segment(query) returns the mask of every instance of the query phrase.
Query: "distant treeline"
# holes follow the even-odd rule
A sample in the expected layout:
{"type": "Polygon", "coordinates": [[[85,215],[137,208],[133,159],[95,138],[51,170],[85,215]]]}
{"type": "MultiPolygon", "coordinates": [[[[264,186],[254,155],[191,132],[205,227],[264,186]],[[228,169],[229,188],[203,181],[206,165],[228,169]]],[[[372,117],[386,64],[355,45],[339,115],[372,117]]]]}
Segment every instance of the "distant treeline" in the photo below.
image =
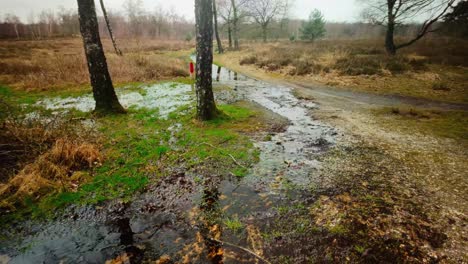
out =
{"type": "MultiPolygon", "coordinates": [[[[188,20],[172,11],[166,11],[144,12],[136,7],[127,7],[127,11],[122,13],[110,12],[109,16],[112,28],[117,38],[140,38],[190,40],[195,36],[195,26],[193,21],[188,20]]],[[[79,24],[77,11],[61,9],[56,12],[50,11],[43,11],[38,15],[30,15],[27,21],[23,21],[13,14],[8,14],[0,19],[0,39],[43,39],[59,37],[70,37],[79,35],[79,24]]],[[[348,23],[341,23],[327,22],[326,27],[326,33],[325,38],[332,39],[374,38],[385,36],[385,27],[364,22],[348,23]]],[[[283,19],[272,22],[268,30],[270,39],[299,39],[300,30],[303,20],[284,18],[283,19]]],[[[239,28],[239,38],[255,40],[261,38],[261,30],[257,24],[246,19],[241,22],[239,28]]],[[[462,27],[455,26],[448,23],[440,23],[441,29],[437,34],[449,35],[459,37],[467,37],[467,30],[462,27]]],[[[395,35],[401,37],[412,36],[416,34],[420,26],[415,24],[399,27],[395,35]]],[[[223,39],[228,39],[228,24],[220,22],[220,33],[223,39]]],[[[107,37],[104,18],[100,17],[100,28],[102,36],[107,37]]]]}

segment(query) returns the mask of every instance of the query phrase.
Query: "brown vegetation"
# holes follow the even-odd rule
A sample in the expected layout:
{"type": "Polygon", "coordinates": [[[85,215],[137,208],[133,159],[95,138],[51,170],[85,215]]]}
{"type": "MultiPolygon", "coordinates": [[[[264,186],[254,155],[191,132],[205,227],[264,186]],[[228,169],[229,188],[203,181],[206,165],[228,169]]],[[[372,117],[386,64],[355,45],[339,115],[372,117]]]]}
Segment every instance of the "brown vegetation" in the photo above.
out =
{"type": "Polygon", "coordinates": [[[468,81],[467,66],[468,53],[465,47],[468,43],[465,39],[426,39],[403,50],[399,56],[386,56],[381,39],[369,40],[325,40],[312,43],[294,42],[285,42],[263,45],[252,44],[242,51],[218,56],[217,60],[221,63],[234,68],[239,65],[236,70],[253,72],[257,70],[261,70],[273,77],[281,76],[294,81],[307,82],[312,81],[334,86],[348,87],[354,89],[387,94],[395,94],[449,101],[462,102],[468,101],[465,85],[468,81]]]}
{"type": "Polygon", "coordinates": [[[24,115],[20,109],[9,104],[8,97],[1,97],[0,136],[0,161],[2,165],[0,171],[0,211],[13,209],[22,204],[28,198],[35,200],[47,194],[52,190],[76,188],[83,179],[84,174],[76,172],[88,169],[100,164],[102,158],[95,137],[69,120],[65,120],[61,117],[52,118],[36,117],[32,115],[24,115]]]}
{"type": "Polygon", "coordinates": [[[34,200],[47,194],[52,190],[60,189],[61,188],[66,190],[76,188],[83,180],[85,174],[78,171],[91,168],[100,164],[101,160],[101,155],[96,145],[76,141],[66,138],[61,138],[56,141],[52,148],[45,153],[37,157],[34,162],[26,166],[15,176],[5,184],[0,184],[0,208],[14,208],[17,204],[22,202],[26,196],[34,200]]]}
{"type": "MultiPolygon", "coordinates": [[[[42,41],[0,41],[0,82],[21,90],[36,91],[50,90],[52,88],[73,88],[90,83],[81,39],[65,39],[42,41]]],[[[112,47],[110,41],[104,41],[110,73],[115,83],[147,82],[178,77],[184,77],[188,75],[184,60],[176,57],[164,55],[162,51],[177,51],[190,49],[192,43],[171,41],[138,41],[129,40],[121,42],[124,57],[118,56],[112,52],[112,47]]]]}

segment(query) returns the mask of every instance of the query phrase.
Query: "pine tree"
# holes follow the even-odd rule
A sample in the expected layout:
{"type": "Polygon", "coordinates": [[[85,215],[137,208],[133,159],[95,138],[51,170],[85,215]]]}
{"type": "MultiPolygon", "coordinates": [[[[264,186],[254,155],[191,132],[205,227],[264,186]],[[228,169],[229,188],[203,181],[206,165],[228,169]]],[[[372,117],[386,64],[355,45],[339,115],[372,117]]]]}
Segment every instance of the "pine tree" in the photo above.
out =
{"type": "Polygon", "coordinates": [[[313,41],[324,36],[326,32],[325,26],[325,22],[322,14],[319,10],[315,9],[310,15],[308,21],[303,24],[301,30],[301,39],[304,40],[313,41]]]}

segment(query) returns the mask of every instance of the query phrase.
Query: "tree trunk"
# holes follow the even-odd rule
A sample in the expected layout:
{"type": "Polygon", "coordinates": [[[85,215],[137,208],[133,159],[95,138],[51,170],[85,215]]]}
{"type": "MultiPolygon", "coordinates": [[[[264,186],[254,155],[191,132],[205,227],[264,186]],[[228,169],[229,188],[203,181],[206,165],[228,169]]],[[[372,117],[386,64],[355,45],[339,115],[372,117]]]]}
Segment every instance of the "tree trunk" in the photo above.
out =
{"type": "Polygon", "coordinates": [[[231,21],[228,21],[228,31],[229,45],[229,49],[232,49],[233,47],[232,34],[231,21]]]}
{"type": "Polygon", "coordinates": [[[387,17],[388,21],[387,23],[387,27],[385,43],[386,50],[388,55],[392,55],[392,56],[396,54],[396,47],[394,41],[395,20],[395,17],[393,12],[395,5],[396,1],[394,0],[387,0],[387,13],[388,11],[387,17]]]}
{"type": "Polygon", "coordinates": [[[263,42],[266,43],[267,41],[267,32],[268,26],[266,25],[262,25],[261,28],[262,28],[262,32],[263,42]]]}
{"type": "Polygon", "coordinates": [[[385,44],[386,50],[388,55],[392,55],[390,56],[396,55],[396,47],[394,41],[394,24],[390,24],[390,22],[387,26],[386,37],[385,44]]]}
{"type": "Polygon", "coordinates": [[[197,106],[197,117],[201,120],[211,120],[217,116],[217,109],[215,104],[212,86],[212,74],[213,52],[213,9],[212,0],[195,0],[196,29],[197,33],[197,45],[196,82],[197,106]]]}
{"type": "Polygon", "coordinates": [[[213,2],[213,9],[214,23],[214,27],[215,33],[218,49],[218,53],[221,54],[224,52],[223,49],[221,40],[219,35],[218,26],[218,18],[216,4],[216,0],[212,0],[213,2]]]}
{"type": "Polygon", "coordinates": [[[237,50],[239,49],[238,30],[238,20],[237,7],[235,1],[236,0],[231,0],[232,7],[233,13],[233,20],[232,22],[233,26],[232,31],[234,43],[234,49],[237,50]]]}
{"type": "Polygon", "coordinates": [[[107,65],[106,59],[100,38],[98,22],[95,7],[94,0],[78,0],[78,7],[80,26],[80,30],[82,35],[88,67],[94,98],[96,102],[95,112],[100,114],[115,113],[124,113],[125,111],[119,102],[114,89],[107,65]]]}
{"type": "Polygon", "coordinates": [[[112,43],[116,53],[117,54],[120,56],[124,55],[123,54],[121,50],[118,47],[113,33],[108,15],[103,0],[100,0],[100,3],[101,7],[105,20],[108,30],[112,43]]]}
{"type": "Polygon", "coordinates": [[[18,41],[20,38],[20,36],[18,28],[18,24],[16,22],[14,25],[14,28],[17,39],[18,41]]]}

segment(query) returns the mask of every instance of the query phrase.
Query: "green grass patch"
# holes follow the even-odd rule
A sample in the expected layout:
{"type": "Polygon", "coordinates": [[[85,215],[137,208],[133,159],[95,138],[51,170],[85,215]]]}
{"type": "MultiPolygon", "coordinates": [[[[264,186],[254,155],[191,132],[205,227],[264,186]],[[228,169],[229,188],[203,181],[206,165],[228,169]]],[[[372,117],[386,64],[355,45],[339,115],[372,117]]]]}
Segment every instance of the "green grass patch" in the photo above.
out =
{"type": "MultiPolygon", "coordinates": [[[[238,129],[241,124],[249,123],[249,118],[255,116],[254,112],[244,107],[223,105],[219,107],[224,114],[216,120],[208,122],[199,122],[194,119],[195,113],[193,106],[184,106],[173,112],[168,119],[162,119],[158,117],[158,110],[140,109],[130,109],[127,115],[121,115],[107,116],[96,119],[101,137],[105,161],[102,166],[89,172],[89,180],[74,191],[64,191],[52,194],[39,201],[30,201],[27,206],[14,215],[2,220],[32,216],[37,217],[47,216],[59,209],[72,204],[95,204],[114,199],[130,200],[133,195],[142,190],[151,182],[156,182],[169,174],[168,172],[172,167],[184,165],[191,169],[201,165],[204,170],[211,170],[227,175],[232,172],[239,177],[245,176],[248,171],[248,167],[258,160],[259,152],[254,150],[253,144],[247,136],[241,134],[238,129]]],[[[233,219],[231,224],[235,230],[236,223],[233,219]]],[[[81,116],[87,113],[72,113],[81,116]]]]}
{"type": "Polygon", "coordinates": [[[229,218],[227,218],[223,221],[224,225],[230,230],[235,233],[237,233],[241,231],[244,227],[243,223],[239,220],[237,216],[229,218]]]}

